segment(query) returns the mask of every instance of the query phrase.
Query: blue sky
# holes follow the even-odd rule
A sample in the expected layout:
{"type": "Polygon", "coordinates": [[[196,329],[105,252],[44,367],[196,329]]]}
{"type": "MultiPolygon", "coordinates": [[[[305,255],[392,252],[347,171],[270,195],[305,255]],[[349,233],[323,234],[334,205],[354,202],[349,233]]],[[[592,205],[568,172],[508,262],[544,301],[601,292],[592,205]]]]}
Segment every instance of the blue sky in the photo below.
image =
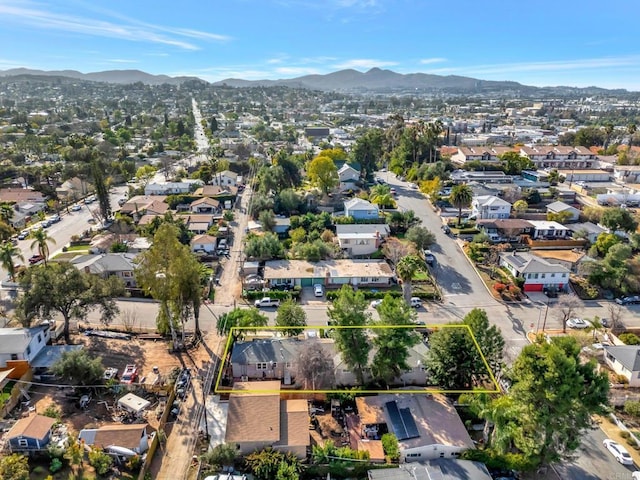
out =
{"type": "Polygon", "coordinates": [[[637,24],[640,2],[633,0],[556,0],[516,1],[498,0],[449,2],[441,0],[245,0],[113,0],[106,2],[79,0],[32,1],[28,0],[0,0],[0,69],[23,67],[48,70],[71,69],[87,72],[116,69],[138,69],[154,74],[193,75],[212,82],[226,78],[263,79],[289,78],[312,73],[326,73],[349,67],[364,71],[373,67],[388,68],[401,73],[418,72],[466,76],[490,80],[512,80],[531,85],[596,86],[640,90],[640,45],[637,24]]]}

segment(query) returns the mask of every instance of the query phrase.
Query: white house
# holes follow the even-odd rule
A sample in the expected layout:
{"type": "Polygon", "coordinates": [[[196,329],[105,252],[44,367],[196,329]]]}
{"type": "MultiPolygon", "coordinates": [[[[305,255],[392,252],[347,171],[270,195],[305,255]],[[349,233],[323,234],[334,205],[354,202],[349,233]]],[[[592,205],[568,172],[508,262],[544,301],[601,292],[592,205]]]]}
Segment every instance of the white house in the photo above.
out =
{"type": "Polygon", "coordinates": [[[528,220],[530,224],[534,226],[533,239],[562,239],[570,237],[570,229],[559,223],[554,221],[548,221],[528,220]]]}
{"type": "Polygon", "coordinates": [[[130,253],[102,253],[100,254],[92,254],[78,255],[71,260],[71,264],[77,269],[81,271],[99,276],[105,279],[114,276],[120,278],[126,287],[133,288],[137,286],[134,273],[137,266],[135,259],[138,254],[130,253]]]}
{"type": "Polygon", "coordinates": [[[368,201],[358,198],[354,198],[344,203],[345,216],[350,216],[356,219],[370,219],[379,218],[379,211],[378,206],[368,201]]]}
{"type": "Polygon", "coordinates": [[[623,345],[621,346],[605,346],[605,362],[614,372],[627,378],[629,382],[629,387],[640,387],[640,346],[623,345]]]}
{"type": "Polygon", "coordinates": [[[193,237],[191,241],[191,251],[195,253],[200,253],[213,254],[215,251],[217,243],[217,238],[213,236],[206,234],[200,234],[193,237]]]}
{"type": "Polygon", "coordinates": [[[551,203],[547,205],[547,213],[556,214],[564,212],[568,212],[571,214],[568,218],[568,221],[573,222],[578,221],[580,214],[580,210],[564,202],[558,201],[551,203]]]}
{"type": "Polygon", "coordinates": [[[350,257],[369,255],[377,251],[382,242],[382,238],[376,233],[338,233],[337,237],[340,248],[350,257]]]}
{"type": "Polygon", "coordinates": [[[339,187],[340,191],[352,190],[355,189],[355,183],[359,180],[360,176],[360,172],[346,163],[338,170],[339,182],[340,182],[339,187]]]}
{"type": "Polygon", "coordinates": [[[228,170],[224,170],[224,171],[214,174],[212,178],[211,184],[218,186],[237,186],[242,177],[236,173],[228,170]]]}
{"type": "Polygon", "coordinates": [[[606,233],[607,229],[600,226],[591,222],[586,222],[582,223],[574,223],[570,225],[571,229],[572,235],[579,233],[583,234],[588,241],[592,244],[596,242],[598,236],[602,233],[606,233]]]}
{"type": "Polygon", "coordinates": [[[25,360],[30,363],[46,345],[50,338],[50,330],[48,325],[29,328],[0,328],[0,367],[6,367],[7,361],[16,360],[25,360]]]}
{"type": "Polygon", "coordinates": [[[186,179],[180,182],[172,182],[150,183],[145,187],[145,195],[165,195],[184,194],[189,193],[203,184],[202,180],[193,179],[186,179]]]}
{"type": "Polygon", "coordinates": [[[513,252],[500,254],[500,265],[506,268],[515,277],[521,278],[525,281],[523,291],[542,291],[546,289],[561,291],[565,290],[569,280],[570,270],[564,266],[559,264],[551,263],[544,259],[525,252],[513,252]]]}
{"type": "Polygon", "coordinates": [[[102,426],[96,429],[84,429],[79,432],[78,438],[83,441],[87,446],[95,446],[106,451],[108,453],[121,455],[126,457],[130,457],[136,455],[141,455],[147,451],[149,447],[149,436],[147,432],[147,423],[126,425],[118,424],[102,426]]]}
{"type": "Polygon", "coordinates": [[[472,212],[470,218],[481,219],[505,219],[510,217],[512,204],[494,195],[481,195],[473,198],[472,203],[472,212]]]}

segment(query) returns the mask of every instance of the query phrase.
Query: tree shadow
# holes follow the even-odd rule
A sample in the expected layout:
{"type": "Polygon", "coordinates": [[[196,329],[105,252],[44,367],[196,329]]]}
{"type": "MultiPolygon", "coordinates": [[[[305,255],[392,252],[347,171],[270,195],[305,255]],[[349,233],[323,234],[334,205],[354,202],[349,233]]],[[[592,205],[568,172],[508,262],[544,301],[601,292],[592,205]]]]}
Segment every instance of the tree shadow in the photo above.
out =
{"type": "Polygon", "coordinates": [[[443,264],[436,264],[432,272],[438,285],[445,291],[449,293],[465,294],[472,293],[471,283],[468,278],[463,275],[451,266],[443,264]]]}

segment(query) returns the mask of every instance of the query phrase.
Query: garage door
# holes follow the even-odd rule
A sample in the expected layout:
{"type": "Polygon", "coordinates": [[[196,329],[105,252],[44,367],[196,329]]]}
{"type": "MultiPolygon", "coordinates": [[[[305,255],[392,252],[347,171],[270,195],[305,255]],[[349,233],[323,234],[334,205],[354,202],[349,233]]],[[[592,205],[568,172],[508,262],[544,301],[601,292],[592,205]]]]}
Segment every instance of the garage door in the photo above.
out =
{"type": "Polygon", "coordinates": [[[305,278],[301,279],[301,286],[304,287],[309,287],[313,285],[313,279],[311,278],[305,278]]]}

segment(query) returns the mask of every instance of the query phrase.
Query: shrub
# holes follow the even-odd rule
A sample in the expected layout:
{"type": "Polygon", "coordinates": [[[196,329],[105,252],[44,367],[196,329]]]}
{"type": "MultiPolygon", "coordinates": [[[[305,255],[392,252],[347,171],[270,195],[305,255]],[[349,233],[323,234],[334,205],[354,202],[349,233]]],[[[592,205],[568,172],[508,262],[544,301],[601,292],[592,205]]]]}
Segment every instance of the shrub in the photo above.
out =
{"type": "Polygon", "coordinates": [[[94,467],[96,471],[99,475],[103,475],[107,473],[111,467],[113,460],[113,458],[101,450],[97,449],[93,449],[88,453],[89,461],[90,465],[94,467]]]}
{"type": "Polygon", "coordinates": [[[501,293],[506,289],[506,285],[502,283],[496,283],[493,288],[497,291],[495,292],[501,293]]]}
{"type": "Polygon", "coordinates": [[[622,431],[621,430],[620,435],[623,439],[628,439],[632,436],[631,435],[629,431],[622,431]]]}
{"type": "Polygon", "coordinates": [[[619,337],[620,340],[627,345],[640,345],[640,337],[633,333],[627,332],[622,334],[619,337]]]}
{"type": "Polygon", "coordinates": [[[385,453],[391,461],[397,461],[400,457],[400,453],[398,441],[395,435],[391,433],[387,433],[381,436],[381,442],[385,453]]]}
{"type": "Polygon", "coordinates": [[[628,384],[629,380],[624,375],[620,374],[616,374],[615,376],[614,374],[614,382],[620,384],[628,384]]]}
{"type": "Polygon", "coordinates": [[[639,417],[640,419],[640,401],[627,401],[624,405],[624,412],[635,417],[639,417]]]}
{"type": "Polygon", "coordinates": [[[631,437],[630,437],[626,439],[626,443],[631,446],[633,446],[637,445],[635,438],[631,437]]]}
{"type": "Polygon", "coordinates": [[[63,466],[62,461],[58,458],[53,458],[50,464],[49,469],[51,473],[55,473],[60,470],[63,466]]]}
{"type": "Polygon", "coordinates": [[[55,419],[59,421],[61,418],[61,413],[59,409],[57,409],[55,405],[50,405],[43,411],[42,415],[51,418],[55,419]]]}
{"type": "Polygon", "coordinates": [[[250,300],[260,299],[264,297],[269,297],[275,299],[284,300],[290,298],[299,298],[301,291],[299,287],[289,291],[272,290],[264,291],[248,291],[245,293],[245,297],[250,300]]]}

